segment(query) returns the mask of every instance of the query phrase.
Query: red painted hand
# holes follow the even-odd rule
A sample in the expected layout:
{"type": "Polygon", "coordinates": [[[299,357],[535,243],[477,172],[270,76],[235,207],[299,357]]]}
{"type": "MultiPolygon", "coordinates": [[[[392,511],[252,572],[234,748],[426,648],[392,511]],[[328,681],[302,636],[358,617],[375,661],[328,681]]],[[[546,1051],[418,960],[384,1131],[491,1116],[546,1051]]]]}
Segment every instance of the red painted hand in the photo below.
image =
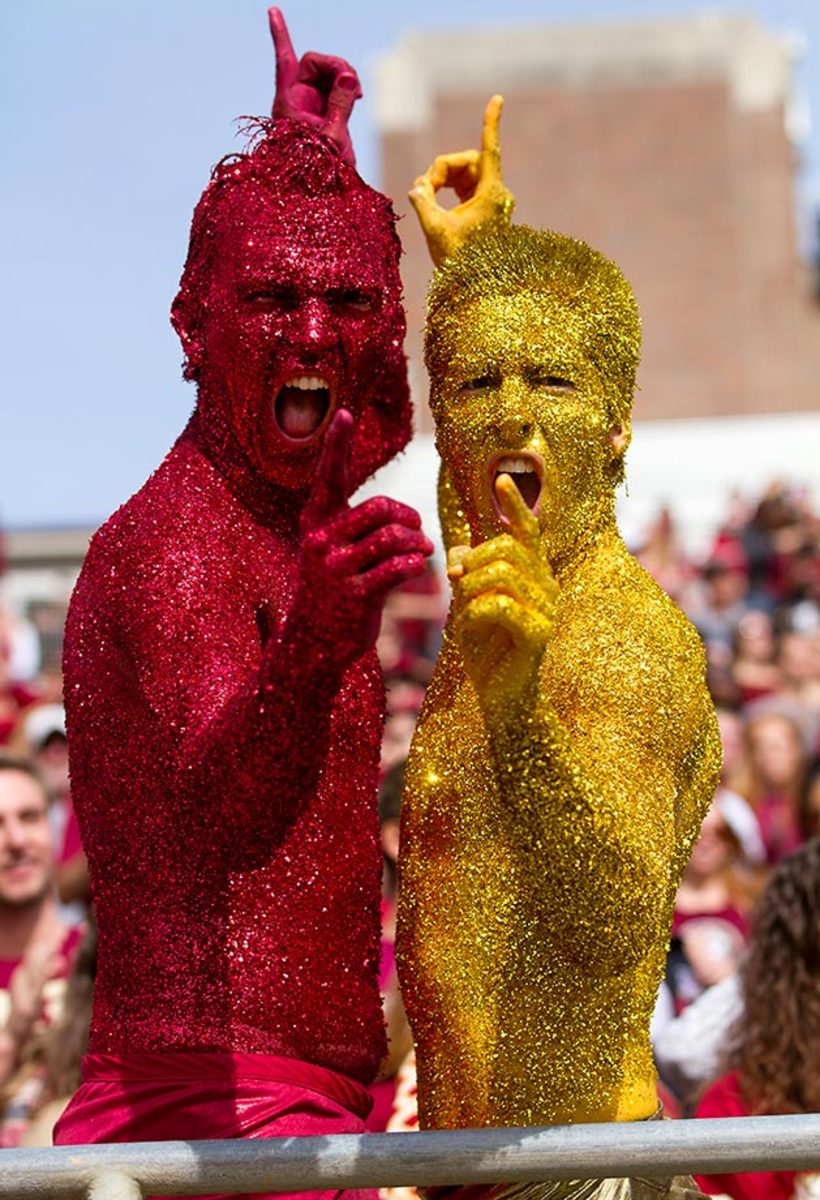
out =
{"type": "Polygon", "coordinates": [[[276,55],[276,92],[271,115],[307,122],[314,126],[334,142],[345,159],[355,166],[355,156],[347,125],[355,101],[363,96],[356,70],[343,59],[310,51],[297,60],[282,11],[272,6],[267,12],[276,55]]]}
{"type": "Polygon", "coordinates": [[[420,518],[414,509],[383,496],[369,498],[351,509],[347,502],[347,476],[354,419],[346,409],[338,410],[327,432],[314,487],[301,519],[302,543],[299,587],[290,620],[298,621],[301,633],[322,646],[323,653],[339,668],[348,665],[376,643],[382,608],[390,588],[422,573],[433,546],[421,530],[420,518]]]}

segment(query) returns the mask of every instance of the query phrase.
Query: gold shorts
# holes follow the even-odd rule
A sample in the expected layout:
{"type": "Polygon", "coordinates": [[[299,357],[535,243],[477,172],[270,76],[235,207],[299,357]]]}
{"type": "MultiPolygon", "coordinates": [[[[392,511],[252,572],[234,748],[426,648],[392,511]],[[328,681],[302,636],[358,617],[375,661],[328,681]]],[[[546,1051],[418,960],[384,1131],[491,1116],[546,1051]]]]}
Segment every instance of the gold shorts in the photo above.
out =
{"type": "MultiPolygon", "coordinates": [[[[636,1177],[557,1180],[548,1180],[532,1183],[480,1185],[418,1189],[425,1200],[709,1200],[690,1176],[679,1175],[662,1177],[636,1177]]],[[[665,1119],[660,1105],[657,1112],[646,1119],[651,1121],[665,1119]]]]}
{"type": "Polygon", "coordinates": [[[481,1200],[668,1200],[702,1200],[704,1195],[689,1175],[668,1177],[639,1177],[573,1180],[557,1180],[505,1185],[501,1184],[485,1187],[424,1189],[423,1194],[430,1200],[461,1200],[462,1196],[477,1200],[480,1193],[481,1200]]]}

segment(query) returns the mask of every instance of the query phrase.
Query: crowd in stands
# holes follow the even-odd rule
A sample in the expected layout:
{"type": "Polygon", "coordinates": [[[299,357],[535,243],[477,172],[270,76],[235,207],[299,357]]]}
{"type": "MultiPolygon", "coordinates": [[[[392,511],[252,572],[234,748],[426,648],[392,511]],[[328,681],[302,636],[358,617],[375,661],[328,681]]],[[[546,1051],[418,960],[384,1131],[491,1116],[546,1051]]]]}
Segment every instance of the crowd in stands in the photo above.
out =
{"type": "MultiPolygon", "coordinates": [[[[803,491],[776,482],[754,500],[733,497],[704,561],[696,562],[684,551],[672,513],[663,510],[634,552],[649,572],[686,612],[702,636],[723,745],[722,779],[686,869],[676,901],[667,969],[651,1032],[666,1106],[673,1116],[707,1116],[820,1111],[820,518],[803,491]]],[[[11,627],[0,625],[0,1145],[46,1144],[51,1124],[76,1082],[93,985],[94,949],[88,878],[70,798],[64,718],[52,677],[14,678],[11,627]]],[[[404,762],[439,644],[447,602],[446,585],[432,567],[425,576],[396,590],[387,603],[378,647],[387,680],[388,713],[383,746],[380,809],[385,860],[382,982],[391,1049],[375,1094],[370,1128],[414,1128],[412,1044],[401,1001],[393,954],[399,819],[404,762]]],[[[702,1188],[746,1200],[811,1195],[810,1182],[782,1173],[700,1178],[702,1188]]]]}

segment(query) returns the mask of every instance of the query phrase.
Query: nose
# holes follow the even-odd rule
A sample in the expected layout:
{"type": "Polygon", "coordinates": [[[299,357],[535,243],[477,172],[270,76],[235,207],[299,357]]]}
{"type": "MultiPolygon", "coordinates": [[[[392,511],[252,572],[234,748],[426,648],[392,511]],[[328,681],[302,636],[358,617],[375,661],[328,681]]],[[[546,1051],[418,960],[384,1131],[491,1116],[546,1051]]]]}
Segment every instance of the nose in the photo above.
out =
{"type": "Polygon", "coordinates": [[[20,821],[12,817],[5,820],[0,831],[0,840],[7,851],[18,852],[26,846],[26,826],[20,821]]]}
{"type": "Polygon", "coordinates": [[[510,445],[516,445],[527,441],[532,436],[534,424],[531,418],[519,408],[514,408],[503,413],[495,424],[502,440],[510,445]]]}
{"type": "Polygon", "coordinates": [[[337,332],[331,311],[327,303],[320,297],[310,297],[300,306],[297,333],[303,346],[317,352],[329,349],[335,345],[337,340],[337,332]]]}

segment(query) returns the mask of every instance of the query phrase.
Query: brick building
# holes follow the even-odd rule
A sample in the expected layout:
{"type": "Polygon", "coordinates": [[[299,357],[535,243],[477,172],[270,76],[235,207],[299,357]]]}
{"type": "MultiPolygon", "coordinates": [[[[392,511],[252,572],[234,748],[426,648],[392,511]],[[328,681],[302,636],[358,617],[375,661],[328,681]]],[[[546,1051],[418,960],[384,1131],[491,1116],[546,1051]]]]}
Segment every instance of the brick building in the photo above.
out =
{"type": "MultiPolygon", "coordinates": [[[[798,256],[794,211],[796,152],[788,131],[792,50],[789,40],[765,29],[752,17],[713,14],[676,20],[409,35],[378,64],[376,98],[383,153],[382,185],[408,216],[402,226],[413,382],[417,400],[427,392],[420,352],[424,297],[430,269],[416,220],[403,198],[413,180],[438,153],[478,144],[484,102],[496,90],[507,97],[501,132],[505,176],[518,201],[516,220],[582,237],[617,261],[636,289],[644,321],[644,347],[635,417],[647,419],[750,416],[767,413],[817,411],[820,392],[820,306],[813,296],[810,272],[798,256]]],[[[420,427],[429,430],[429,416],[422,411],[420,427]]]]}

